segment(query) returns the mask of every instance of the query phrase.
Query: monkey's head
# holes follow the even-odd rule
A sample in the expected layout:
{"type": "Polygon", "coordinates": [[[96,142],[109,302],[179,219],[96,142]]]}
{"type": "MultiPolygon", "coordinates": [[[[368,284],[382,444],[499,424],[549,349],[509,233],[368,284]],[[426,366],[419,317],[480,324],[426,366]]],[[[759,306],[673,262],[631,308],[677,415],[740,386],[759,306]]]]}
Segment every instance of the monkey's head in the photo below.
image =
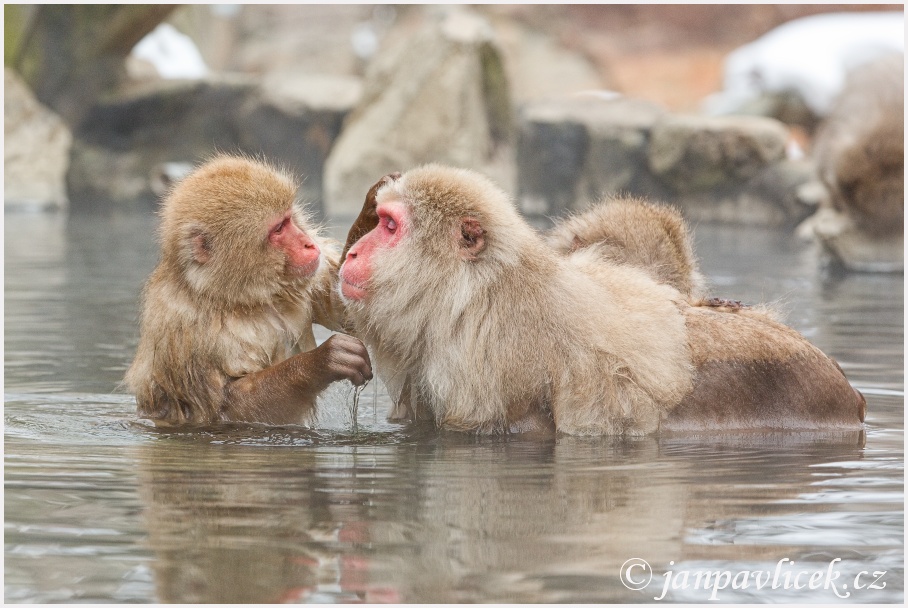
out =
{"type": "Polygon", "coordinates": [[[320,268],[322,256],[305,216],[295,201],[297,185],[287,174],[261,162],[235,156],[218,156],[197,169],[178,184],[165,200],[161,213],[161,229],[162,263],[170,266],[185,279],[191,289],[211,300],[236,304],[254,304],[268,301],[277,293],[292,286],[302,286],[320,268]]]}
{"type": "Polygon", "coordinates": [[[399,311],[408,306],[425,310],[442,306],[446,309],[473,298],[483,286],[494,284],[501,273],[514,271],[520,264],[522,251],[539,240],[535,233],[520,217],[507,194],[480,173],[432,164],[409,171],[396,180],[389,180],[376,194],[378,225],[352,245],[341,269],[339,289],[353,316],[361,316],[365,308],[373,319],[378,313],[387,318],[395,308],[399,311]]]}
{"type": "Polygon", "coordinates": [[[841,210],[846,210],[864,229],[876,234],[890,233],[894,230],[902,231],[904,212],[904,148],[902,124],[897,124],[890,132],[880,133],[843,151],[835,164],[835,173],[828,181],[835,206],[841,210]]]}

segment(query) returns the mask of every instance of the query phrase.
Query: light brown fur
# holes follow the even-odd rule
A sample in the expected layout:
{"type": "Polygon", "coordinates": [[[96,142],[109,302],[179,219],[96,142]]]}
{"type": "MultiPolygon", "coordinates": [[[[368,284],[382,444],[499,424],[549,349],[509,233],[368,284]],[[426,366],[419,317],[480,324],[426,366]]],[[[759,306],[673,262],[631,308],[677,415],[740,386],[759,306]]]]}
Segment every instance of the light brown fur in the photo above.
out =
{"type": "Polygon", "coordinates": [[[817,135],[814,154],[821,178],[830,192],[832,206],[850,217],[859,228],[873,235],[901,234],[904,224],[904,56],[899,52],[858,68],[849,75],[843,90],[817,135]]]}
{"type": "Polygon", "coordinates": [[[317,349],[311,327],[314,321],[333,329],[340,329],[342,313],[331,288],[338,265],[337,252],[309,221],[295,199],[298,184],[286,174],[263,163],[240,157],[219,156],[197,169],[174,188],[163,203],[160,228],[161,259],[144,288],[140,340],[134,360],[125,377],[125,385],[136,394],[139,415],[163,423],[210,423],[227,420],[272,423],[302,423],[312,414],[316,395],[334,380],[345,377],[362,382],[358,374],[371,376],[363,346],[350,336],[334,336],[317,349]],[[304,278],[288,270],[286,253],[269,243],[269,222],[292,209],[293,222],[322,251],[317,270],[304,278]]]}
{"type": "Polygon", "coordinates": [[[444,429],[496,433],[553,428],[571,434],[643,434],[671,428],[774,428],[800,425],[803,417],[779,418],[775,410],[766,414],[764,400],[743,398],[749,394],[769,395],[782,407],[799,408],[805,393],[774,389],[773,365],[805,361],[797,370],[805,391],[818,389],[811,375],[831,384],[824,390],[831,415],[811,418],[813,404],[806,404],[806,425],[860,428],[863,402],[834,364],[796,333],[752,310],[731,306],[691,306],[689,298],[671,286],[658,283],[638,265],[617,263],[596,246],[584,247],[566,255],[552,248],[520,217],[505,194],[485,178],[473,172],[431,165],[410,171],[377,192],[377,203],[404,202],[409,214],[409,233],[394,247],[374,251],[367,297],[348,303],[348,312],[364,341],[370,345],[387,384],[417,419],[427,417],[444,429]],[[703,400],[716,382],[742,398],[712,406],[703,400]],[[463,256],[463,246],[472,247],[464,226],[481,225],[483,241],[474,255],[463,256]],[[736,365],[769,362],[769,376],[739,375],[736,365]],[[741,407],[757,406],[758,410],[737,416],[741,407]]]}
{"type": "Polygon", "coordinates": [[[607,199],[580,214],[559,221],[546,235],[546,241],[559,252],[567,254],[582,248],[594,246],[603,259],[613,263],[631,265],[646,271],[658,282],[668,284],[688,296],[695,297],[702,291],[703,278],[699,271],[688,228],[679,211],[670,206],[654,204],[637,197],[607,199]]]}

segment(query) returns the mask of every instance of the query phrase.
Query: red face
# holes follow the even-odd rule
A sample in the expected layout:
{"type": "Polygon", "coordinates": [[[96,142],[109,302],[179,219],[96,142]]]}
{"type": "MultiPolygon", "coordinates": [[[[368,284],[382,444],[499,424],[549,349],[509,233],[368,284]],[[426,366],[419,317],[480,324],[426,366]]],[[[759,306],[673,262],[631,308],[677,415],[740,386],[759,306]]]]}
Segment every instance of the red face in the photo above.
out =
{"type": "Polygon", "coordinates": [[[318,268],[320,256],[320,249],[303,230],[299,228],[293,220],[292,214],[289,210],[285,215],[271,226],[268,237],[270,244],[283,252],[286,258],[288,268],[299,276],[306,277],[312,274],[318,268]]]}
{"type": "Polygon", "coordinates": [[[360,300],[366,297],[368,282],[372,274],[371,264],[373,256],[378,250],[395,247],[406,233],[408,221],[407,208],[402,202],[390,201],[378,206],[377,213],[380,221],[374,229],[359,239],[350,249],[340,271],[341,291],[344,297],[351,300],[360,300]]]}

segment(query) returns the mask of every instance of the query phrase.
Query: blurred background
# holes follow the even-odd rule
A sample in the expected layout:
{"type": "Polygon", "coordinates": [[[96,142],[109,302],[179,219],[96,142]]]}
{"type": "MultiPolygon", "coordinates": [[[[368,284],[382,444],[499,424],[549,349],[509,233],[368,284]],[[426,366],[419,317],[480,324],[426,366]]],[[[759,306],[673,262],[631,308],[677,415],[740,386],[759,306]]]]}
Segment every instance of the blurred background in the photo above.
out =
{"type": "MultiPolygon", "coordinates": [[[[641,602],[647,598],[620,585],[617,572],[631,548],[658,572],[772,571],[782,559],[820,571],[840,557],[843,574],[886,571],[885,588],[856,592],[849,601],[904,604],[904,18],[902,5],[278,5],[5,5],[4,268],[4,600],[11,602],[135,603],[140,602],[641,602]],[[304,177],[299,195],[341,240],[370,185],[384,174],[434,160],[485,172],[507,189],[523,214],[540,227],[616,192],[643,195],[678,206],[691,223],[703,273],[716,296],[772,304],[791,326],[836,360],[869,404],[862,433],[712,435],[708,437],[531,439],[425,435],[383,419],[393,400],[377,381],[366,391],[354,425],[352,386],[340,382],[321,396],[315,428],[230,428],[201,432],[154,430],[136,420],[134,398],[118,388],[136,350],[141,287],[158,260],[155,210],[168,187],[217,150],[262,156],[304,177]],[[827,273],[824,260],[854,271],[827,273]]],[[[724,589],[719,597],[734,602],[842,601],[803,590],[724,589]]],[[[701,602],[707,595],[673,589],[672,601],[701,602]]]]}
{"type": "Polygon", "coordinates": [[[259,155],[290,168],[304,179],[300,196],[341,235],[377,176],[434,161],[481,170],[510,191],[526,216],[541,223],[615,193],[642,194],[680,206],[690,220],[780,227],[821,244],[833,260],[854,270],[901,270],[903,262],[904,18],[901,5],[207,5],[5,5],[5,209],[68,210],[73,213],[153,208],[171,183],[217,150],[259,155]]]}

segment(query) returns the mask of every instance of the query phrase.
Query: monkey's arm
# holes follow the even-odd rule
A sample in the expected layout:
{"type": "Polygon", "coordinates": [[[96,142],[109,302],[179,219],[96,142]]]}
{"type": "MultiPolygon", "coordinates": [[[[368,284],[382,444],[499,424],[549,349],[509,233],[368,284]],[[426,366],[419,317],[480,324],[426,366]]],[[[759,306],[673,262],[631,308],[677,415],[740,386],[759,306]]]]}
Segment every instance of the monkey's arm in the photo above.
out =
{"type": "Polygon", "coordinates": [[[328,272],[322,288],[314,295],[312,305],[313,321],[333,331],[349,332],[349,328],[345,322],[345,311],[343,303],[337,290],[338,274],[340,264],[335,254],[331,255],[326,253],[326,260],[328,264],[328,272]]]}
{"type": "Polygon", "coordinates": [[[295,423],[314,408],[317,395],[335,381],[346,379],[359,386],[372,378],[371,366],[366,348],[358,339],[346,335],[338,334],[331,337],[316,349],[295,355],[269,368],[235,379],[227,384],[221,412],[222,420],[244,422],[261,422],[273,424],[295,423]]]}

